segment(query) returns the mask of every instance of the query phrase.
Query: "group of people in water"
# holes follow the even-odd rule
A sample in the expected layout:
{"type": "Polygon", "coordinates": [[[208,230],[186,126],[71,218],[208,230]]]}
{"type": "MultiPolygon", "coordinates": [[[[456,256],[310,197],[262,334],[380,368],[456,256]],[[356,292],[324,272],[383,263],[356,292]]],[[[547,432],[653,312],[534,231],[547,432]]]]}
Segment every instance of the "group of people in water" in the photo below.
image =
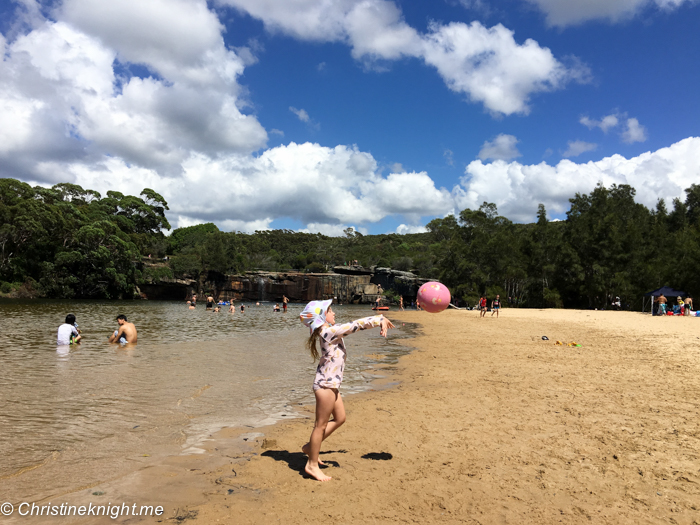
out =
{"type": "MultiPolygon", "coordinates": [[[[79,328],[74,314],[68,314],[65,319],[64,323],[58,327],[57,336],[57,347],[63,347],[81,343],[82,338],[82,334],[79,328]]],[[[125,344],[129,343],[133,344],[137,343],[138,336],[136,328],[134,324],[129,322],[125,315],[121,314],[116,317],[116,321],[119,327],[110,335],[108,339],[110,343],[116,343],[125,344]]]]}
{"type": "MultiPolygon", "coordinates": [[[[207,296],[205,309],[217,313],[221,311],[221,306],[229,305],[228,313],[235,313],[236,310],[233,298],[229,301],[220,301],[215,303],[215,299],[212,295],[207,296]]],[[[278,312],[282,311],[286,313],[288,308],[289,298],[283,295],[282,302],[282,308],[277,302],[272,311],[278,312]]],[[[197,299],[197,295],[193,293],[192,298],[186,301],[188,309],[192,310],[196,309],[197,299]]],[[[244,312],[246,308],[244,304],[241,304],[240,311],[244,312]]],[[[260,302],[256,302],[256,306],[260,306],[260,302]]]]}

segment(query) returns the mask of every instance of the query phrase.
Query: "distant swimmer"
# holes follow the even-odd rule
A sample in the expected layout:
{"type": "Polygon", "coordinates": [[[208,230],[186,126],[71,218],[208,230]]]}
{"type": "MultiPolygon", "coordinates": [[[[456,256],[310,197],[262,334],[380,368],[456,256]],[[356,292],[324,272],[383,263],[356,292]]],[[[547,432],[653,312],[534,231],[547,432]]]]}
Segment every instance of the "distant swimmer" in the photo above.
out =
{"type": "Polygon", "coordinates": [[[119,329],[114,332],[109,338],[109,343],[137,343],[137,331],[134,324],[127,321],[127,317],[124,315],[119,315],[116,319],[119,325],[119,329]]]}
{"type": "Polygon", "coordinates": [[[195,310],[196,308],[194,304],[192,303],[190,303],[188,307],[191,310],[195,310]]]}
{"type": "Polygon", "coordinates": [[[280,312],[280,307],[278,303],[276,303],[273,309],[274,312],[280,312]]]}
{"type": "Polygon", "coordinates": [[[230,302],[229,312],[231,313],[235,313],[235,307],[233,299],[230,302]]]}
{"type": "Polygon", "coordinates": [[[206,309],[212,309],[214,305],[214,299],[212,296],[208,296],[206,301],[206,309]]]}
{"type": "Polygon", "coordinates": [[[77,327],[76,318],[74,314],[68,314],[65,319],[65,323],[59,326],[57,336],[57,345],[61,346],[80,343],[81,339],[80,331],[77,327]]]}
{"type": "Polygon", "coordinates": [[[220,306],[216,306],[213,311],[215,313],[219,313],[221,310],[220,306]]]}
{"type": "Polygon", "coordinates": [[[283,310],[286,314],[287,311],[289,299],[284,295],[283,294],[282,303],[283,310]]]}

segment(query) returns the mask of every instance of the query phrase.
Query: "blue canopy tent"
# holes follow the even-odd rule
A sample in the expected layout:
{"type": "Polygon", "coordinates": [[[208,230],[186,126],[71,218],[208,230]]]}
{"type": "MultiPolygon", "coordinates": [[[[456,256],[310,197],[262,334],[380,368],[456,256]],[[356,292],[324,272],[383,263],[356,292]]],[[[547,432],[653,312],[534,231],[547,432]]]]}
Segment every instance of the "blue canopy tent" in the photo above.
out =
{"type": "Polygon", "coordinates": [[[680,296],[683,297],[687,296],[687,292],[679,291],[667,286],[664,286],[656,290],[651,291],[645,294],[643,298],[643,307],[642,311],[645,312],[645,307],[646,297],[650,297],[650,310],[653,315],[653,298],[662,295],[666,297],[676,297],[680,296]]]}

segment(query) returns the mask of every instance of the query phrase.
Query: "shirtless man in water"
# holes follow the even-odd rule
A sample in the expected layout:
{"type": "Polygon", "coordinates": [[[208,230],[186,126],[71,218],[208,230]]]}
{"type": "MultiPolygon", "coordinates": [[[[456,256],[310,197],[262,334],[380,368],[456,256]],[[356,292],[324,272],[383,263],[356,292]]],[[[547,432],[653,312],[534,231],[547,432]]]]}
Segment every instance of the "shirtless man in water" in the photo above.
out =
{"type": "Polygon", "coordinates": [[[118,342],[119,343],[137,343],[137,331],[134,324],[127,321],[127,317],[124,315],[119,315],[116,319],[120,327],[109,338],[110,343],[118,342]]]}

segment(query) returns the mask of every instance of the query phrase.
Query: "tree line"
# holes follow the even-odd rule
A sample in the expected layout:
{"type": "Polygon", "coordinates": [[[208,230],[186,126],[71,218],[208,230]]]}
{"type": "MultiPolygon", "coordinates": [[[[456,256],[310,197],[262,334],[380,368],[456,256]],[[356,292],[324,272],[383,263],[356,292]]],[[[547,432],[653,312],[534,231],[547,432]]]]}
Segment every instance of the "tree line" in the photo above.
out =
{"type": "Polygon", "coordinates": [[[700,186],[694,185],[685,190],[685,200],[674,199],[670,212],[663,199],[651,210],[635,201],[635,190],[627,185],[598,186],[589,194],[575,194],[565,220],[549,222],[545,207],[540,203],[535,224],[517,224],[499,215],[496,205],[484,202],[477,210],[468,209],[430,222],[425,233],[364,235],[349,227],[341,238],[286,230],[257,231],[251,234],[221,231],[212,223],[176,229],[168,236],[167,202],[152,189],[144,189],[138,198],[111,191],[105,196],[66,182],[49,188],[36,187],[11,179],[0,179],[0,292],[7,293],[22,287],[34,289],[39,296],[99,298],[132,297],[137,284],[169,277],[204,279],[213,274],[238,274],[252,270],[321,272],[356,261],[363,266],[390,267],[443,281],[460,301],[473,305],[481,294],[502,296],[511,306],[601,308],[609,306],[617,296],[630,309],[641,309],[642,294],[666,284],[693,294],[700,289],[700,278],[693,269],[700,252],[700,186]],[[157,264],[144,264],[144,255],[151,261],[168,261],[157,264]]]}

